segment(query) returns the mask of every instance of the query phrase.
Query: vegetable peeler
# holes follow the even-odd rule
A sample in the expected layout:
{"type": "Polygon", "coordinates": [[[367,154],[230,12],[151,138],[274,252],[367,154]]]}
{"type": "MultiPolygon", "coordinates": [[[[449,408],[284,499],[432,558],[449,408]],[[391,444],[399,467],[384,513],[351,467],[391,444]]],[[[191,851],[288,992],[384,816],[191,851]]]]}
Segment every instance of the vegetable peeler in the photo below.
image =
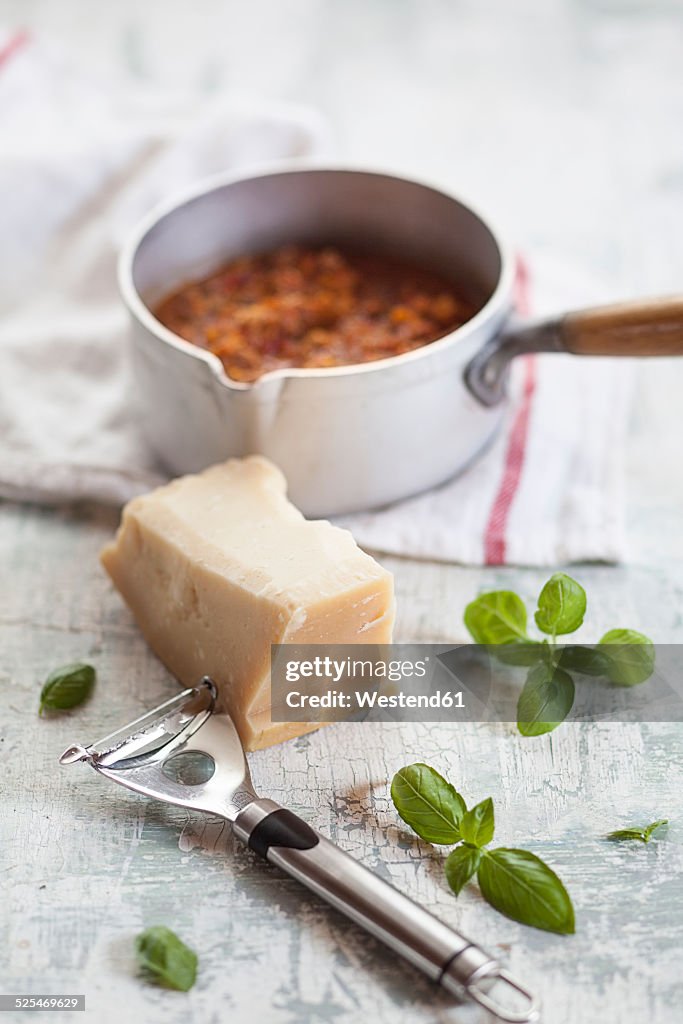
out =
{"type": "Polygon", "coordinates": [[[135,792],[179,806],[220,816],[232,823],[235,834],[255,852],[296,879],[460,999],[470,998],[508,1024],[529,1024],[539,1019],[539,1005],[534,996],[508,973],[494,957],[432,915],[322,836],[294,813],[255,793],[241,741],[229,715],[214,713],[217,695],[214,683],[205,677],[197,687],[186,690],[122,729],[87,747],[72,745],[60,756],[61,765],[85,761],[101,774],[135,792]],[[510,1008],[493,996],[505,989],[510,1008]]]}

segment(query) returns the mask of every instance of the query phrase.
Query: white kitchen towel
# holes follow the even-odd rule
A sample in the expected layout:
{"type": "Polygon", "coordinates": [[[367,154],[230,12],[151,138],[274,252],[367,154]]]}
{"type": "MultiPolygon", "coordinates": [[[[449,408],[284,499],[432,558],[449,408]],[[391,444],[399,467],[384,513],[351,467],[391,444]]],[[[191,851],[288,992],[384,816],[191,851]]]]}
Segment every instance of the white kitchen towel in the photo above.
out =
{"type": "MultiPolygon", "coordinates": [[[[200,112],[187,97],[163,95],[129,81],[98,81],[80,73],[61,52],[22,36],[0,36],[0,193],[3,197],[0,267],[0,497],[48,503],[90,499],[117,505],[164,480],[132,417],[126,367],[126,318],[115,283],[116,253],[130,226],[158,200],[212,172],[286,158],[326,154],[330,142],[324,122],[311,112],[287,105],[251,103],[234,97],[203,103],[200,112]]],[[[465,474],[443,487],[380,512],[349,517],[346,522],[362,545],[385,552],[473,564],[546,564],[585,559],[619,560],[623,553],[621,482],[629,372],[623,365],[553,356],[523,360],[515,369],[509,415],[496,443],[465,474]]],[[[534,270],[534,304],[537,309],[561,308],[596,296],[580,277],[546,261],[534,270]]]]}
{"type": "Polygon", "coordinates": [[[324,120],[306,109],[274,103],[260,104],[241,98],[216,98],[197,104],[182,96],[161,95],[139,83],[97,80],[81,73],[61,50],[20,35],[0,37],[0,341],[0,493],[1,497],[49,503],[83,499],[119,504],[161,482],[163,478],[131,415],[126,349],[127,317],[116,287],[116,259],[121,243],[134,223],[161,199],[212,173],[294,158],[325,154],[330,145],[324,120]]]}

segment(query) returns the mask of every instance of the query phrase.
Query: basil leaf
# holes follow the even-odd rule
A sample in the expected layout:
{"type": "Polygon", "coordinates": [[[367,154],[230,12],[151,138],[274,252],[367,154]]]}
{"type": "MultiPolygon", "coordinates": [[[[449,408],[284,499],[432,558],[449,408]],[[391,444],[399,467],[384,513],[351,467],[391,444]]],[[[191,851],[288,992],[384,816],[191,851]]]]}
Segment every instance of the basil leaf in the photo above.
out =
{"type": "Polygon", "coordinates": [[[639,840],[645,843],[644,834],[644,830],[639,828],[633,828],[629,829],[617,830],[608,834],[607,837],[610,840],[639,840]]]}
{"type": "Polygon", "coordinates": [[[488,650],[495,659],[504,664],[514,666],[530,666],[535,664],[546,656],[548,649],[547,644],[527,639],[523,642],[516,642],[505,644],[489,645],[488,650]]]}
{"type": "Polygon", "coordinates": [[[582,624],[586,609],[586,595],[584,589],[573,579],[565,573],[557,572],[545,584],[538,598],[538,608],[535,614],[536,625],[545,633],[555,635],[574,632],[582,624]]]}
{"type": "Polygon", "coordinates": [[[527,618],[526,608],[520,597],[512,591],[495,591],[480,595],[465,608],[464,623],[477,644],[505,644],[527,642],[526,630],[527,618]]]}
{"type": "Polygon", "coordinates": [[[612,629],[603,636],[599,643],[609,649],[605,651],[608,659],[608,677],[614,683],[625,686],[632,686],[642,683],[653,674],[655,663],[655,649],[651,640],[639,632],[628,629],[612,629]]]}
{"type": "Polygon", "coordinates": [[[668,824],[668,819],[660,819],[643,828],[633,828],[618,830],[608,834],[607,838],[611,840],[637,840],[648,844],[653,833],[660,827],[668,824]]]}
{"type": "Polygon", "coordinates": [[[660,819],[653,822],[645,828],[644,837],[644,841],[647,843],[650,839],[655,830],[656,830],[662,826],[668,825],[668,819],[660,819]]]}
{"type": "Polygon", "coordinates": [[[478,848],[486,845],[492,840],[494,833],[494,813],[493,802],[491,798],[487,798],[464,814],[460,823],[460,831],[462,839],[478,848]]]}
{"type": "Polygon", "coordinates": [[[574,912],[570,897],[558,876],[539,858],[527,851],[507,848],[499,848],[489,851],[482,851],[482,858],[478,870],[478,880],[483,896],[496,909],[509,918],[537,928],[562,934],[572,934],[575,930],[574,912]]]}
{"type": "Polygon", "coordinates": [[[403,768],[394,776],[391,787],[391,797],[400,817],[425,841],[442,845],[451,845],[460,841],[460,822],[466,810],[465,802],[460,794],[434,769],[424,763],[417,763],[403,768]]]}
{"type": "Polygon", "coordinates": [[[593,647],[577,645],[556,648],[558,655],[557,665],[568,671],[574,671],[584,675],[599,677],[608,675],[609,659],[607,655],[593,647]]]}
{"type": "Polygon", "coordinates": [[[197,955],[183,943],[173,931],[163,926],[154,926],[139,934],[134,941],[139,965],[149,980],[161,986],[183,991],[190,990],[196,981],[197,955]]]}
{"type": "Polygon", "coordinates": [[[454,849],[447,858],[445,864],[445,876],[450,887],[458,896],[464,886],[474,874],[479,866],[482,854],[479,849],[467,844],[462,844],[454,849]]]}
{"type": "Polygon", "coordinates": [[[520,733],[525,736],[538,736],[554,730],[567,716],[573,707],[575,690],[572,678],[562,669],[544,663],[533,667],[529,670],[525,684],[520,694],[517,705],[517,723],[520,733]]]}
{"type": "Polygon", "coordinates": [[[93,688],[96,677],[95,669],[90,665],[83,663],[71,663],[54,670],[48,677],[42,688],[40,698],[39,714],[42,715],[44,709],[53,710],[66,710],[79,705],[87,699],[93,688]]]}

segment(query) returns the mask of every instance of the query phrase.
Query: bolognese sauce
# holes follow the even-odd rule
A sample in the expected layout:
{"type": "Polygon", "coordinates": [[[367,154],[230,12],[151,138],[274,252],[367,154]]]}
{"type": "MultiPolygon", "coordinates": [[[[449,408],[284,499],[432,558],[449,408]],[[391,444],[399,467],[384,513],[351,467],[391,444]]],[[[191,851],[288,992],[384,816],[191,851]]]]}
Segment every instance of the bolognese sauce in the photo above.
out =
{"type": "Polygon", "coordinates": [[[217,355],[230,379],[251,383],[267,372],[282,368],[323,368],[364,363],[406,353],[439,339],[472,318],[477,307],[455,291],[452,283],[433,272],[388,257],[329,247],[286,246],[266,253],[235,258],[207,278],[184,285],[161,302],[154,312],[161,323],[180,337],[217,355]]]}

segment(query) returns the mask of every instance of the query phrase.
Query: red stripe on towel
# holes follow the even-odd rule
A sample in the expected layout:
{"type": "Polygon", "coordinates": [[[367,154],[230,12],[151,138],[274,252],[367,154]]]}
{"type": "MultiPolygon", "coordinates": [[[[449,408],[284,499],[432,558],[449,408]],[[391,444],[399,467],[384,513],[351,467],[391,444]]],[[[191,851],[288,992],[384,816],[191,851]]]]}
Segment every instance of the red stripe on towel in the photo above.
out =
{"type": "MultiPolygon", "coordinates": [[[[536,364],[534,356],[526,356],[524,360],[524,380],[522,396],[510,432],[501,482],[493,503],[484,534],[484,559],[486,565],[501,565],[506,563],[506,532],[510,512],[520,481],[526,450],[531,409],[536,383],[536,364]]],[[[518,262],[515,289],[515,304],[519,313],[527,314],[529,309],[529,279],[527,269],[521,258],[518,262]]]]}
{"type": "Polygon", "coordinates": [[[25,31],[20,31],[10,38],[6,44],[0,50],[0,68],[18,51],[29,41],[29,33],[25,31]]]}
{"type": "Polygon", "coordinates": [[[530,277],[528,268],[525,262],[521,256],[517,256],[515,270],[515,279],[513,287],[513,296],[515,308],[518,313],[523,316],[529,316],[531,311],[530,290],[530,277]]]}

